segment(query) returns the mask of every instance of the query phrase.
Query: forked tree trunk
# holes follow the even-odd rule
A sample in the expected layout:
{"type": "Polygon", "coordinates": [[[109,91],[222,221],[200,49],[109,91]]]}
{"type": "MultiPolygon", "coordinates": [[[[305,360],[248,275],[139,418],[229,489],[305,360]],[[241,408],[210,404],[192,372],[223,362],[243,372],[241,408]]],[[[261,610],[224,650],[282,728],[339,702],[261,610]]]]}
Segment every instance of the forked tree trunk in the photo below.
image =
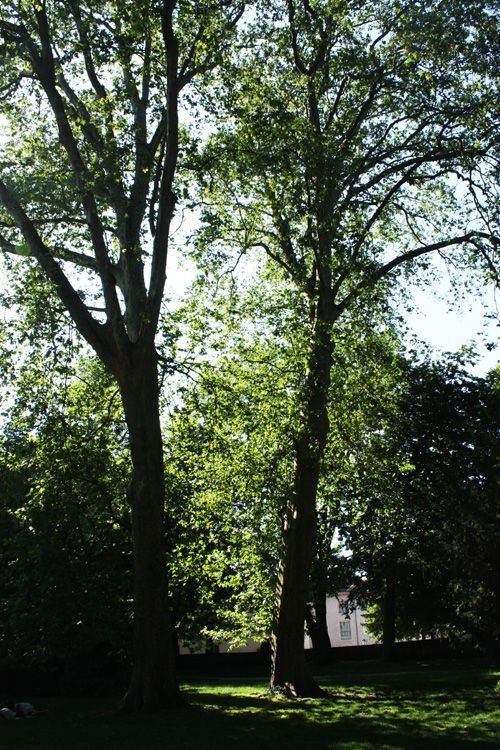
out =
{"type": "Polygon", "coordinates": [[[159,413],[159,400],[156,357],[153,347],[150,352],[137,353],[125,376],[120,381],[124,409],[129,432],[133,471],[129,489],[129,499],[131,510],[134,559],[134,651],[135,661],[130,685],[122,703],[122,710],[129,712],[147,712],[165,708],[180,701],[175,666],[175,637],[168,599],[164,528],[165,497],[162,440],[159,413]]]}
{"type": "Polygon", "coordinates": [[[322,691],[313,678],[304,654],[304,625],[311,567],[315,545],[316,521],[316,498],[321,465],[329,427],[327,410],[332,348],[330,326],[317,322],[309,357],[309,365],[305,385],[301,430],[296,442],[294,480],[293,491],[288,505],[284,529],[283,548],[278,577],[275,619],[272,640],[273,653],[271,676],[271,687],[290,695],[307,696],[321,696],[322,691]]]}

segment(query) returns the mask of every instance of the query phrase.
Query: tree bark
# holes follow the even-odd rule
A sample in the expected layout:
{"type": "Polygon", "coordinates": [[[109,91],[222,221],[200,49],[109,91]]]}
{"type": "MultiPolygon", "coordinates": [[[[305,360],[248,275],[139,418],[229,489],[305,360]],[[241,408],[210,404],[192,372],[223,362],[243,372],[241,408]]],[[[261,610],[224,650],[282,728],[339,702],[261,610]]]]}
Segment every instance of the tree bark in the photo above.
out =
{"type": "Polygon", "coordinates": [[[180,699],[175,667],[175,635],[168,599],[168,585],[165,552],[164,525],[165,501],[162,440],[159,413],[159,396],[155,347],[149,346],[149,351],[137,350],[130,366],[119,378],[125,414],[129,432],[132,463],[132,475],[129,487],[129,499],[131,511],[134,560],[134,664],[130,685],[120,707],[128,712],[146,712],[155,711],[177,703],[180,699]]]}
{"type": "Polygon", "coordinates": [[[327,596],[325,592],[319,592],[314,595],[313,607],[309,607],[306,616],[307,627],[312,641],[313,655],[315,663],[323,663],[329,659],[331,654],[331,643],[328,631],[327,620],[327,609],[326,602],[327,596]]]}
{"type": "Polygon", "coordinates": [[[300,431],[296,441],[293,491],[287,509],[284,531],[282,554],[278,576],[275,617],[272,639],[272,652],[271,687],[293,696],[317,696],[324,693],[313,678],[304,654],[304,626],[310,575],[315,543],[316,521],[316,498],[322,460],[329,428],[327,408],[330,379],[332,346],[330,324],[317,320],[314,327],[304,391],[300,431]]]}

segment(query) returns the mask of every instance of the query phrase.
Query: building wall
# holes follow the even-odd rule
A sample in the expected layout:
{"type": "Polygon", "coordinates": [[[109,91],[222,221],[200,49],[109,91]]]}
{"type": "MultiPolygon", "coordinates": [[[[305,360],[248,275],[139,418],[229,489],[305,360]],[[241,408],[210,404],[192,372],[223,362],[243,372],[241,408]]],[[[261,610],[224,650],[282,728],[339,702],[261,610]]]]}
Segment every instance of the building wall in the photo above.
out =
{"type": "MultiPolygon", "coordinates": [[[[370,645],[378,642],[374,638],[367,633],[364,623],[364,611],[357,607],[352,610],[348,603],[348,591],[341,591],[334,597],[327,597],[327,623],[331,646],[336,647],[370,645]]],[[[312,648],[312,642],[310,637],[306,635],[305,640],[305,648],[312,648]]]]}

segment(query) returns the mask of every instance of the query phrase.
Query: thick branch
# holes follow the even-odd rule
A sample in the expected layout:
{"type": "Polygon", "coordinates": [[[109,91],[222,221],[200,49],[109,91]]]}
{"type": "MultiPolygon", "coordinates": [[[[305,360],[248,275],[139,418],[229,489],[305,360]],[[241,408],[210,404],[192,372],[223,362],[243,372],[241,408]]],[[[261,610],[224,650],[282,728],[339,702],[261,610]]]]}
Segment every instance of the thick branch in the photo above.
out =
{"type": "Polygon", "coordinates": [[[88,109],[82,100],[78,97],[76,93],[62,73],[59,73],[57,80],[60,87],[65,94],[68,100],[74,109],[77,116],[80,117],[83,123],[82,127],[82,131],[86,138],[89,144],[96,146],[101,149],[104,147],[98,130],[92,122],[90,114],[88,109]]]}
{"type": "MultiPolygon", "coordinates": [[[[0,179],[0,200],[3,204],[23,236],[31,255],[37,260],[47,276],[55,286],[63,303],[75,322],[81,334],[95,350],[105,363],[110,363],[110,342],[103,327],[92,317],[87,308],[59,265],[54,258],[16,198],[4,182],[0,179]]],[[[11,251],[12,244],[3,239],[2,246],[4,250],[11,251]]]]}
{"type": "Polygon", "coordinates": [[[205,24],[201,21],[196,34],[194,37],[189,50],[180,69],[179,76],[179,80],[186,84],[194,75],[194,60],[197,47],[202,40],[205,32],[205,24]]]}
{"type": "Polygon", "coordinates": [[[288,222],[283,216],[280,210],[279,202],[268,184],[267,191],[272,211],[273,220],[277,233],[280,247],[285,260],[286,265],[292,270],[292,277],[303,284],[304,282],[304,268],[299,259],[295,251],[292,240],[292,236],[288,222]]]}
{"type": "Polygon", "coordinates": [[[325,124],[325,130],[328,130],[331,126],[338,109],[341,100],[344,92],[350,80],[349,76],[345,76],[340,84],[332,107],[327,117],[325,124]]]}
{"type": "Polygon", "coordinates": [[[371,288],[380,280],[389,274],[391,271],[405,263],[423,255],[449,247],[459,245],[463,245],[468,243],[473,244],[477,247],[476,241],[482,239],[497,244],[500,242],[498,238],[486,233],[477,231],[473,231],[463,235],[451,238],[419,247],[396,256],[360,282],[344,299],[339,306],[342,310],[346,309],[353,300],[358,298],[365,291],[371,288]]]}
{"type": "Polygon", "coordinates": [[[26,31],[24,40],[29,52],[33,68],[47,96],[57,123],[60,141],[68,156],[76,182],[82,193],[81,198],[91,233],[92,242],[98,266],[109,320],[120,329],[122,317],[115,287],[115,281],[104,238],[104,233],[94,197],[89,187],[91,179],[80,152],[65,110],[64,102],[56,87],[56,78],[55,63],[52,52],[48,20],[43,6],[36,14],[42,50],[41,55],[26,31]]]}
{"type": "Polygon", "coordinates": [[[98,77],[93,60],[91,48],[87,32],[87,28],[81,14],[80,4],[75,0],[69,0],[69,5],[74,18],[81,45],[84,58],[85,66],[89,80],[94,90],[99,98],[104,98],[108,95],[104,86],[103,86],[98,77]]]}
{"type": "Polygon", "coordinates": [[[393,198],[409,180],[416,170],[419,165],[415,165],[404,173],[401,177],[387,192],[369,218],[361,232],[355,245],[352,252],[352,258],[356,257],[363,243],[374,225],[378,220],[393,198]]]}
{"type": "Polygon", "coordinates": [[[308,75],[308,71],[307,67],[301,58],[298,47],[298,32],[295,26],[295,9],[293,0],[288,0],[288,13],[290,30],[292,38],[292,48],[295,64],[298,71],[302,74],[306,76],[308,75]]]}
{"type": "Polygon", "coordinates": [[[342,142],[342,149],[346,150],[347,146],[356,136],[369,113],[376,99],[382,77],[384,70],[383,68],[379,68],[375,77],[370,87],[368,94],[363,102],[356,118],[348,130],[342,142]]]}
{"type": "Polygon", "coordinates": [[[262,241],[254,243],[250,246],[258,248],[259,246],[265,251],[267,255],[285,270],[287,274],[299,284],[303,286],[303,279],[299,278],[296,274],[293,268],[277,253],[272,250],[268,244],[262,241]]]}
{"type": "MultiPolygon", "coordinates": [[[[195,76],[205,73],[213,69],[217,63],[225,46],[227,46],[227,40],[231,38],[230,33],[242,17],[245,10],[245,3],[243,2],[237,5],[232,16],[227,21],[218,41],[217,47],[220,53],[215,57],[211,51],[206,53],[203,60],[196,65],[194,63],[196,56],[197,49],[201,47],[206,38],[205,31],[211,26],[205,27],[204,23],[200,23],[199,28],[185,59],[182,64],[177,78],[178,82],[178,91],[180,91],[193,80],[195,76]]],[[[226,2],[225,5],[230,8],[231,2],[226,2]]],[[[209,51],[212,45],[208,44],[209,51]]]]}
{"type": "Polygon", "coordinates": [[[166,265],[168,249],[168,237],[172,218],[175,207],[176,197],[173,191],[173,183],[177,165],[179,146],[178,95],[178,40],[174,32],[173,15],[176,4],[175,0],[164,0],[162,12],[162,33],[165,53],[167,60],[167,87],[165,155],[158,194],[158,212],[154,237],[149,294],[149,300],[151,308],[153,328],[158,320],[166,277],[166,265]]]}
{"type": "MultiPolygon", "coordinates": [[[[79,267],[88,269],[97,272],[97,265],[95,259],[82,253],[78,253],[73,251],[60,248],[56,250],[52,249],[50,253],[52,257],[57,258],[61,260],[70,262],[79,267]]],[[[32,252],[29,246],[17,246],[0,233],[0,246],[4,252],[21,257],[36,257],[32,252]]]]}
{"type": "Polygon", "coordinates": [[[374,39],[370,46],[370,51],[373,51],[377,45],[385,39],[386,39],[393,29],[397,21],[404,15],[407,9],[404,6],[395,16],[391,21],[387,27],[374,39]]]}
{"type": "MultiPolygon", "coordinates": [[[[456,149],[443,150],[439,149],[427,153],[409,157],[391,164],[369,179],[365,182],[351,187],[347,195],[340,208],[340,210],[345,208],[350,199],[367,192],[367,191],[395,173],[404,171],[410,169],[414,170],[419,167],[425,164],[431,164],[443,161],[449,161],[468,154],[462,150],[456,149]]],[[[470,156],[481,156],[480,152],[471,152],[470,156]]]]}

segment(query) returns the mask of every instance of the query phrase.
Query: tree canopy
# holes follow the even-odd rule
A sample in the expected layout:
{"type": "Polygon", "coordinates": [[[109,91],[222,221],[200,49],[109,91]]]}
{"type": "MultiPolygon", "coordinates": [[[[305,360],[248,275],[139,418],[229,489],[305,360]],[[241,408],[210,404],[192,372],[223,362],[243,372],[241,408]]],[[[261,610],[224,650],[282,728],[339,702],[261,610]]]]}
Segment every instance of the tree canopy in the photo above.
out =
{"type": "MultiPolygon", "coordinates": [[[[0,246],[22,279],[19,293],[35,317],[47,304],[55,314],[38,317],[31,336],[62,335],[56,325],[60,305],[109,373],[94,379],[97,394],[116,383],[127,430],[131,471],[119,481],[130,511],[134,591],[134,670],[122,708],[139,712],[162,708],[179,700],[174,662],[175,618],[189,624],[189,606],[183,610],[179,590],[208,599],[207,613],[227,608],[227,590],[236,620],[250,607],[252,579],[245,567],[231,559],[234,549],[251,557],[254,534],[265,537],[276,588],[273,621],[272,687],[292,695],[320,695],[304,658],[304,619],[311,596],[311,572],[321,536],[328,537],[341,493],[356,507],[358,483],[351,456],[378,462],[367,486],[388,518],[402,517],[405,538],[419,512],[420,493],[408,493],[416,507],[407,512],[403,488],[416,460],[398,429],[385,436],[399,393],[379,405],[385,385],[400,389],[401,373],[391,342],[391,298],[406,275],[425,274],[432,252],[469,278],[498,279],[496,259],[497,90],[493,73],[498,46],[493,4],[487,0],[434,0],[425,3],[396,0],[257,0],[249,5],[231,0],[36,0],[10,0],[0,8],[0,116],[6,128],[0,144],[0,246]],[[265,258],[257,285],[247,296],[239,290],[214,304],[190,303],[191,332],[178,337],[176,321],[163,304],[173,213],[183,205],[195,207],[200,231],[186,241],[204,277],[249,263],[249,274],[265,258]],[[178,410],[168,425],[162,423],[160,386],[178,387],[176,355],[184,344],[198,356],[205,387],[178,393],[178,410]],[[206,556],[201,585],[189,568],[206,556]],[[200,531],[200,550],[193,552],[191,524],[200,531]],[[212,532],[216,527],[222,545],[217,550],[212,532]]],[[[84,443],[99,408],[80,423],[76,413],[81,396],[75,383],[65,412],[52,402],[35,431],[41,442],[30,446],[50,494],[88,497],[52,470],[58,445],[67,462],[80,461],[78,434],[84,443]]],[[[432,446],[423,462],[419,482],[433,481],[445,464],[432,461],[442,446],[432,446]]],[[[98,457],[90,444],[95,477],[115,471],[112,444],[98,457]]],[[[14,450],[26,451],[31,438],[26,434],[14,450]]],[[[90,498],[91,517],[102,517],[90,498]]]]}

